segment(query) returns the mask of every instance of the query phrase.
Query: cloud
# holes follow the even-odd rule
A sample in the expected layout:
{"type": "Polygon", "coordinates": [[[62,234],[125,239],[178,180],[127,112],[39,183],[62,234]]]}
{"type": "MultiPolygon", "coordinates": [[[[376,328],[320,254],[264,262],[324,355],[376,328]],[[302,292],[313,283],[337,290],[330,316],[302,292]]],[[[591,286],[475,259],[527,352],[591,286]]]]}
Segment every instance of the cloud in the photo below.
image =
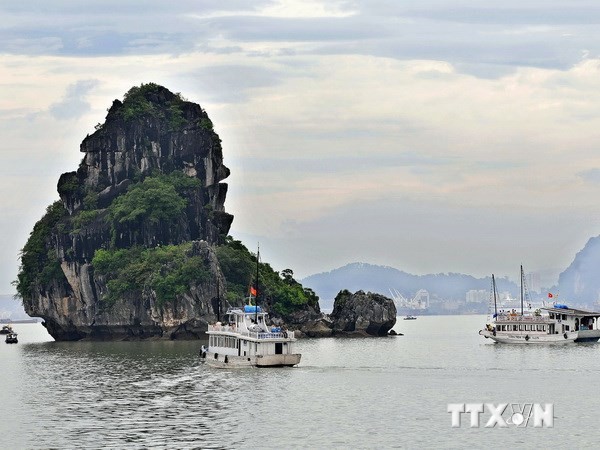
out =
{"type": "Polygon", "coordinates": [[[89,92],[99,84],[99,80],[80,80],[69,86],[62,100],[51,105],[49,109],[52,116],[60,120],[69,120],[77,118],[91,109],[90,104],[85,99],[89,92]]]}
{"type": "Polygon", "coordinates": [[[52,3],[52,7],[36,5],[26,2],[18,6],[11,4],[0,7],[5,25],[0,32],[0,52],[25,55],[110,56],[133,54],[161,54],[180,55],[191,51],[244,54],[277,57],[288,55],[360,55],[393,58],[399,60],[429,59],[449,62],[459,71],[483,78],[500,77],[520,67],[557,68],[564,71],[581,60],[583,49],[592,59],[600,54],[600,30],[592,25],[600,22],[600,9],[585,2],[553,2],[552,6],[539,2],[523,4],[513,1],[494,8],[472,0],[450,9],[444,1],[428,0],[415,5],[373,1],[333,2],[265,1],[212,3],[190,1],[169,4],[157,1],[146,2],[143,9],[136,4],[113,2],[88,2],[84,5],[64,1],[52,3]]]}
{"type": "Polygon", "coordinates": [[[195,84],[203,86],[208,95],[206,100],[217,102],[234,103],[245,102],[253,89],[268,87],[272,88],[281,83],[284,77],[289,77],[290,73],[284,74],[281,68],[267,67],[257,64],[218,64],[207,67],[201,67],[183,75],[183,79],[192,80],[195,84]]]}

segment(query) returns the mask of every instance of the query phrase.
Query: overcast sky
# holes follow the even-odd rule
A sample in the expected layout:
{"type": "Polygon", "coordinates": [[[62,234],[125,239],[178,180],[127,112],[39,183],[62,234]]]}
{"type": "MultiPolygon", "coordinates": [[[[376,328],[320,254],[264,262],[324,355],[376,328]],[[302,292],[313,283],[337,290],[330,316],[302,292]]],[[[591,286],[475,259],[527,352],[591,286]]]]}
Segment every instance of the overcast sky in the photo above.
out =
{"type": "Polygon", "coordinates": [[[291,268],[299,278],[354,262],[388,265],[415,274],[447,272],[518,277],[519,267],[556,275],[568,265],[590,237],[600,234],[600,4],[590,0],[506,0],[502,2],[434,0],[408,1],[251,1],[165,0],[41,1],[21,0],[0,5],[0,135],[0,293],[13,293],[19,253],[36,221],[57,197],[56,184],[61,173],[76,170],[82,157],[78,144],[104,117],[113,100],[141,82],[157,82],[206,108],[221,138],[226,165],[231,169],[226,209],[236,216],[230,233],[254,251],[259,241],[263,258],[277,270],[291,268]]]}

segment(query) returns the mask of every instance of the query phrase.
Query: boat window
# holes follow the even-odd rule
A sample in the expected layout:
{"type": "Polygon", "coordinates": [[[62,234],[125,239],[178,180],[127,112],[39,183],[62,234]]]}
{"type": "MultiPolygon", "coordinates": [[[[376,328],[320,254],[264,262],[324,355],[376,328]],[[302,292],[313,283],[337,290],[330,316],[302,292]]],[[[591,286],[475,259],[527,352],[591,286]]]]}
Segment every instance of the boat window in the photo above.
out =
{"type": "Polygon", "coordinates": [[[519,324],[519,331],[522,331],[523,329],[523,325],[521,324],[519,324]]]}
{"type": "Polygon", "coordinates": [[[517,331],[517,325],[513,325],[513,331],[517,331]]]}
{"type": "Polygon", "coordinates": [[[554,313],[549,313],[549,317],[550,319],[554,319],[554,313]]]}

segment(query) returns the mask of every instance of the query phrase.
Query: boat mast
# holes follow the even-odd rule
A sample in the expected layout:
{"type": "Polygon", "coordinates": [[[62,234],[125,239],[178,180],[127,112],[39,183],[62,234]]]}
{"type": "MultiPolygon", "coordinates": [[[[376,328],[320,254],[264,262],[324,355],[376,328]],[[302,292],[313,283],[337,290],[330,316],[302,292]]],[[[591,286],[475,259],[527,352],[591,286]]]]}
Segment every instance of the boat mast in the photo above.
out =
{"type": "Polygon", "coordinates": [[[496,318],[497,314],[497,301],[496,286],[494,274],[492,274],[492,283],[494,302],[494,315],[496,318]]]}
{"type": "Polygon", "coordinates": [[[257,254],[256,275],[256,285],[255,314],[255,321],[257,325],[258,323],[258,308],[259,288],[259,255],[260,251],[259,249],[259,245],[258,243],[257,250],[257,254]]]}
{"type": "Polygon", "coordinates": [[[520,268],[521,274],[521,289],[520,293],[521,297],[521,314],[523,317],[523,294],[524,276],[523,267],[521,264],[520,268]]]}

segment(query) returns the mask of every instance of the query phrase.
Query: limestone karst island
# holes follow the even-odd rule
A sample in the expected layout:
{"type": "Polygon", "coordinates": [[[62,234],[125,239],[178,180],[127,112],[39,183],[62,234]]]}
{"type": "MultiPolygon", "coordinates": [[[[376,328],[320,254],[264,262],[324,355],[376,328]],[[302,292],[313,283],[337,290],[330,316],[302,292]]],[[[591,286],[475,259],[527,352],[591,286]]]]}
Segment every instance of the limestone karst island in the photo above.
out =
{"type": "MultiPolygon", "coordinates": [[[[206,112],[202,108],[161,86],[151,83],[129,89],[122,102],[115,99],[103,123],[82,141],[80,149],[84,156],[77,170],[61,174],[57,187],[60,200],[48,206],[45,215],[38,221],[22,251],[20,270],[15,285],[29,316],[41,317],[49,333],[57,340],[104,339],[198,339],[228,306],[241,304],[253,279],[257,258],[243,244],[228,235],[233,218],[224,208],[229,170],[224,164],[221,143],[206,112]]],[[[320,313],[317,295],[294,280],[292,270],[286,269],[280,274],[262,261],[259,265],[261,301],[275,322],[312,336],[368,330],[368,334],[383,335],[394,325],[396,312],[394,304],[369,308],[367,303],[375,300],[369,295],[357,292],[361,306],[348,311],[338,306],[337,317],[327,318],[320,313]]],[[[352,304],[344,293],[344,304],[352,304]]]]}

